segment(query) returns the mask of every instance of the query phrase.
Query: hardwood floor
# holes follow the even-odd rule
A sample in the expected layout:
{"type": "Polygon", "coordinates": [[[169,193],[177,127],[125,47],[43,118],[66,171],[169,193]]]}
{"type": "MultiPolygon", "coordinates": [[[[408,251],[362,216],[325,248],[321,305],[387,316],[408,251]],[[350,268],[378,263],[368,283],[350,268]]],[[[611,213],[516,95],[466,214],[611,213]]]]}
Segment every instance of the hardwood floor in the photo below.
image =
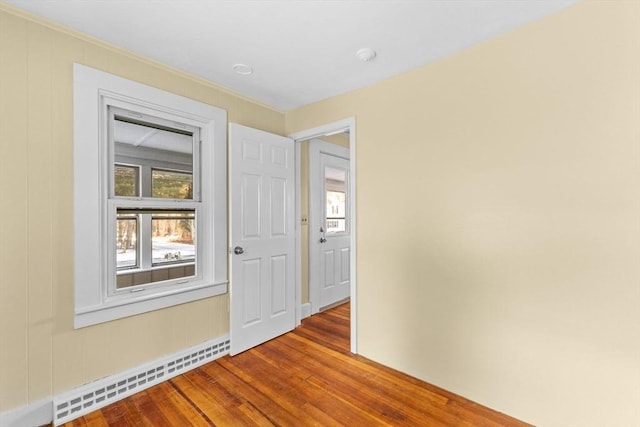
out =
{"type": "Polygon", "coordinates": [[[302,326],[291,332],[234,357],[226,356],[69,423],[64,426],[353,426],[524,426],[529,425],[349,352],[349,303],[304,320],[302,326]]]}

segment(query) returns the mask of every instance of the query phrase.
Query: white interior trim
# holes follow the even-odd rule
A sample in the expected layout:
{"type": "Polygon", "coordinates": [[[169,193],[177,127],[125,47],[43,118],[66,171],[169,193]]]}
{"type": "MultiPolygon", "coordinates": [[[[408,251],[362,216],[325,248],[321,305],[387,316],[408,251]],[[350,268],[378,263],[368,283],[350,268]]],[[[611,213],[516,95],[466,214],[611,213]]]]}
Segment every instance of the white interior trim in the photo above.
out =
{"type": "MultiPolygon", "coordinates": [[[[357,354],[357,278],[356,263],[357,257],[356,234],[357,230],[356,193],[356,121],[354,116],[345,119],[306,130],[290,134],[289,137],[299,142],[313,138],[345,131],[349,131],[350,138],[349,143],[350,171],[351,177],[349,185],[349,190],[352,195],[349,204],[351,215],[351,252],[350,261],[351,303],[350,322],[351,332],[350,345],[352,353],[357,354]]],[[[299,171],[300,167],[299,145],[296,143],[296,167],[298,171],[296,181],[297,186],[296,207],[296,218],[299,223],[301,216],[299,171]]],[[[301,240],[301,233],[298,231],[296,246],[298,254],[296,258],[297,264],[296,268],[298,288],[301,283],[301,262],[300,258],[301,240]]],[[[297,316],[297,323],[301,317],[297,316]]],[[[301,309],[296,309],[297,314],[301,309]]]]}
{"type": "Polygon", "coordinates": [[[6,412],[0,413],[0,426],[12,427],[31,426],[38,426],[51,423],[53,419],[53,397],[48,397],[41,400],[6,412]]]}
{"type": "Polygon", "coordinates": [[[300,305],[301,314],[301,318],[303,319],[311,316],[312,311],[311,308],[311,304],[309,303],[305,303],[300,305]]]}
{"type": "Polygon", "coordinates": [[[302,319],[310,316],[311,309],[310,304],[302,304],[301,297],[302,273],[302,245],[301,206],[301,178],[300,174],[301,162],[301,154],[297,141],[294,140],[295,166],[295,241],[295,325],[296,327],[300,325],[302,319]],[[302,305],[309,305],[309,313],[305,317],[302,305]]]}

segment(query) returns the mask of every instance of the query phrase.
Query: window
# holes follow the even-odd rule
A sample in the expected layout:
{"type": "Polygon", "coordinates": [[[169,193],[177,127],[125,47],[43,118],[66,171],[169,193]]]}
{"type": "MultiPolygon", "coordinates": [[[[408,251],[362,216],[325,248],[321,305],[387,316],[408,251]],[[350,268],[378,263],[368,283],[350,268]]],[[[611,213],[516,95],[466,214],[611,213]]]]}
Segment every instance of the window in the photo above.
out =
{"type": "Polygon", "coordinates": [[[76,328],[227,292],[226,264],[226,114],[223,110],[76,64],[74,70],[74,214],[76,328]]]}
{"type": "Polygon", "coordinates": [[[114,154],[109,158],[113,165],[113,189],[109,191],[111,204],[115,207],[116,217],[116,278],[108,281],[108,295],[116,294],[121,290],[197,276],[198,252],[196,227],[197,211],[202,202],[198,191],[201,181],[198,167],[200,156],[200,128],[175,121],[169,121],[130,110],[107,105],[108,118],[107,128],[111,130],[108,139],[108,150],[114,154]]]}

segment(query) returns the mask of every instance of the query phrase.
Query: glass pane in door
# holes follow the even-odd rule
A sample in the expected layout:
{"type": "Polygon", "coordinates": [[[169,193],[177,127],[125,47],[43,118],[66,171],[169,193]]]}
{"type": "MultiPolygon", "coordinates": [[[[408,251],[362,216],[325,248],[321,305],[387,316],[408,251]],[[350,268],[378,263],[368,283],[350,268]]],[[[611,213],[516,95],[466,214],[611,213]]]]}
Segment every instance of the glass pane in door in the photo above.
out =
{"type": "Polygon", "coordinates": [[[347,201],[346,190],[346,171],[327,166],[324,171],[325,179],[325,215],[326,233],[343,233],[347,231],[346,224],[346,205],[347,201]]]}

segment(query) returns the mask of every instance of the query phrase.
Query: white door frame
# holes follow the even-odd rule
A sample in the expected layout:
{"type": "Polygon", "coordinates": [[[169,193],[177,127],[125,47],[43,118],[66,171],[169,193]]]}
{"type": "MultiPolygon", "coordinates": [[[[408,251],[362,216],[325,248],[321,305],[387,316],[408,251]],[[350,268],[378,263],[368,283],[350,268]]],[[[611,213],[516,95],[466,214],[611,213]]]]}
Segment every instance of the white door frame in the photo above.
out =
{"type": "Polygon", "coordinates": [[[331,135],[349,131],[350,138],[349,143],[350,172],[349,193],[352,195],[349,200],[349,210],[351,214],[351,219],[350,284],[351,311],[350,316],[350,352],[357,354],[357,289],[356,282],[357,276],[356,261],[357,257],[356,234],[357,229],[356,221],[356,127],[355,116],[345,119],[288,135],[295,141],[296,173],[296,280],[297,284],[296,289],[296,325],[301,323],[301,305],[300,301],[302,280],[301,273],[301,238],[300,225],[301,211],[300,152],[300,147],[298,143],[312,138],[331,135]]]}

